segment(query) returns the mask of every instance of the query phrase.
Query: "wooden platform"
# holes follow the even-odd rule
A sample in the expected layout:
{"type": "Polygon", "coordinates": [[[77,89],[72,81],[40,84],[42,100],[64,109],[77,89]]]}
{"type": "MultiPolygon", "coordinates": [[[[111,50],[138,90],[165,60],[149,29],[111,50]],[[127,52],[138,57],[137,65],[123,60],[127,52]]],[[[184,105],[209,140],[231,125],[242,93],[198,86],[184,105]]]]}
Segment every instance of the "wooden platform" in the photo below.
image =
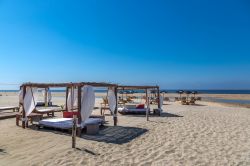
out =
{"type": "Polygon", "coordinates": [[[13,112],[0,112],[0,120],[5,119],[11,118],[15,118],[17,113],[13,112]]]}

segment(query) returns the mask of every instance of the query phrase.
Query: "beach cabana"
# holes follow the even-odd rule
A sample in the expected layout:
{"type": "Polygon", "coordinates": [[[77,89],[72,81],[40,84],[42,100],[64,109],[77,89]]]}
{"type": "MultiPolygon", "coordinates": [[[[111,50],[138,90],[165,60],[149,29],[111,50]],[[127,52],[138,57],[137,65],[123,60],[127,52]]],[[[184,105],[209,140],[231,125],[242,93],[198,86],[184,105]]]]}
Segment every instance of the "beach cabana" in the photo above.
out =
{"type": "Polygon", "coordinates": [[[153,110],[158,113],[160,115],[162,111],[162,104],[163,100],[161,96],[160,95],[160,90],[159,86],[135,86],[119,85],[117,89],[119,90],[117,91],[127,91],[131,90],[138,91],[144,91],[144,92],[146,96],[145,101],[146,99],[146,108],[140,106],[134,107],[134,105],[125,105],[122,107],[118,108],[119,113],[124,114],[146,114],[147,121],[148,119],[149,121],[150,108],[150,104],[151,102],[149,97],[151,92],[151,91],[155,91],[156,100],[158,109],[153,110]]]}
{"type": "MultiPolygon", "coordinates": [[[[97,87],[104,87],[108,88],[108,96],[110,109],[112,113],[114,121],[114,125],[117,125],[117,86],[116,84],[103,83],[89,82],[82,82],[78,83],[24,83],[21,87],[22,90],[20,102],[22,103],[22,127],[25,128],[27,119],[36,108],[36,104],[34,96],[34,88],[43,88],[47,89],[52,88],[66,88],[65,111],[70,112],[74,112],[78,117],[78,125],[83,127],[86,122],[90,122],[89,118],[94,108],[95,101],[95,97],[94,88],[97,87]],[[77,94],[77,98],[73,94],[77,94]],[[76,107],[73,106],[76,102],[76,107]]],[[[55,128],[56,127],[52,125],[54,125],[58,124],[62,126],[72,127],[72,119],[68,118],[63,119],[59,119],[47,120],[42,121],[43,125],[45,124],[51,125],[55,128]]],[[[92,121],[97,122],[97,118],[92,121]]]]}

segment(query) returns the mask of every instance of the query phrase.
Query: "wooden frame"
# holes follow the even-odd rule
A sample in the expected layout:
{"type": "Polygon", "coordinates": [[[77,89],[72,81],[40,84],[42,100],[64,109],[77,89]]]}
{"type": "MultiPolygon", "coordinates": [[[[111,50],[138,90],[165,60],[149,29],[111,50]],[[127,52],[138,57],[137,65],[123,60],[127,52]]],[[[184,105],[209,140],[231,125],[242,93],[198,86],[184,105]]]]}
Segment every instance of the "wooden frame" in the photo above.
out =
{"type": "MultiPolygon", "coordinates": [[[[158,103],[157,101],[158,107],[159,110],[160,108],[160,87],[158,86],[137,86],[123,85],[119,85],[117,89],[117,93],[116,94],[118,93],[118,90],[124,90],[122,91],[127,90],[145,90],[146,96],[146,103],[149,104],[148,95],[149,95],[147,91],[148,90],[156,90],[157,92],[157,97],[158,101],[157,99],[158,103]]],[[[146,114],[146,118],[148,122],[149,120],[149,114],[147,110],[146,114]]]]}
{"type": "MultiPolygon", "coordinates": [[[[106,83],[88,82],[71,83],[73,82],[69,83],[26,83],[22,84],[20,88],[23,88],[23,100],[24,98],[26,93],[26,89],[27,87],[44,88],[46,89],[51,88],[66,88],[66,111],[68,111],[67,108],[67,103],[68,93],[69,89],[73,87],[78,89],[78,111],[80,114],[81,110],[81,90],[83,86],[87,85],[95,87],[108,87],[106,88],[112,87],[114,88],[116,96],[116,101],[117,101],[117,85],[115,84],[106,83]]],[[[25,119],[25,111],[23,107],[22,116],[22,127],[24,128],[26,127],[24,119],[25,119]]],[[[116,127],[117,123],[117,102],[116,103],[116,106],[114,118],[114,124],[116,127]]],[[[81,123],[81,117],[79,117],[78,122],[79,123],[81,123]]]]}

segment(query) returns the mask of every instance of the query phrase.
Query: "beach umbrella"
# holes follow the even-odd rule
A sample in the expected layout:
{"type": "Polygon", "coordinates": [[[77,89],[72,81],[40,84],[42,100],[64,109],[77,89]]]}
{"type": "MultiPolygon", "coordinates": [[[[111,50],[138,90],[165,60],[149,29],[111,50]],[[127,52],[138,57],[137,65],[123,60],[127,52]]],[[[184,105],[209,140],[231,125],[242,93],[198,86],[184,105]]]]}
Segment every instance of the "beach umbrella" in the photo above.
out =
{"type": "Polygon", "coordinates": [[[128,92],[129,94],[133,94],[135,92],[133,90],[129,90],[128,92]]]}
{"type": "Polygon", "coordinates": [[[129,93],[127,90],[123,92],[126,96],[126,99],[128,97],[128,93],[129,93]]]}
{"type": "Polygon", "coordinates": [[[164,100],[164,95],[168,92],[165,90],[161,90],[160,93],[163,94],[163,98],[164,100]]]}
{"type": "Polygon", "coordinates": [[[189,97],[189,94],[193,93],[190,91],[185,91],[185,94],[187,94],[187,101],[189,97]]]}
{"type": "Polygon", "coordinates": [[[180,97],[181,100],[181,95],[185,92],[183,90],[180,90],[176,92],[179,93],[180,97]]]}
{"type": "Polygon", "coordinates": [[[197,93],[198,95],[198,92],[197,91],[193,91],[192,93],[194,96],[194,98],[197,93]]]}

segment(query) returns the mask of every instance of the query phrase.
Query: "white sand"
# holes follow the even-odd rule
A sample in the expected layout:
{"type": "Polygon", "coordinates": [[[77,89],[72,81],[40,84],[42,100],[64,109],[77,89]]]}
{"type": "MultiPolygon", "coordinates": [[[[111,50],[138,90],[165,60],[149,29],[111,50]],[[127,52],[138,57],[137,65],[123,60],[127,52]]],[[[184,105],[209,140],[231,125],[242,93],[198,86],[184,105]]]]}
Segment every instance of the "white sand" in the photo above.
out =
{"type": "Polygon", "coordinates": [[[108,127],[102,130],[98,136],[90,136],[82,135],[83,138],[77,138],[77,149],[71,149],[71,135],[57,131],[46,130],[42,129],[38,131],[33,129],[24,129],[15,126],[15,119],[0,120],[0,165],[54,165],[147,165],[250,165],[250,109],[235,107],[228,107],[217,104],[204,102],[200,102],[201,106],[183,106],[178,103],[171,102],[164,106],[164,113],[162,117],[151,117],[148,123],[144,116],[119,116],[119,127],[113,127],[111,117],[106,117],[109,121],[108,127]]]}

